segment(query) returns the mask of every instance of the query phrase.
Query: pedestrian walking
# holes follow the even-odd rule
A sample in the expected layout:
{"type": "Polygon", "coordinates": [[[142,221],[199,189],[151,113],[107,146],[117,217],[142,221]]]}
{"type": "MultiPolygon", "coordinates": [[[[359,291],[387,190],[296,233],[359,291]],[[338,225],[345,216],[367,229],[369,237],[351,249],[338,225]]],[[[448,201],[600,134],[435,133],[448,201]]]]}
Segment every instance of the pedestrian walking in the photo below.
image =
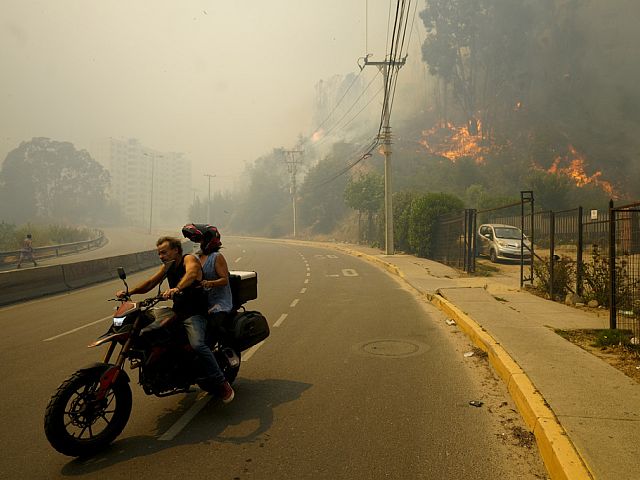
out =
{"type": "Polygon", "coordinates": [[[37,263],[34,258],[33,254],[32,235],[28,233],[23,241],[19,259],[17,266],[17,268],[21,268],[22,261],[26,259],[32,261],[34,266],[37,266],[37,263]]]}

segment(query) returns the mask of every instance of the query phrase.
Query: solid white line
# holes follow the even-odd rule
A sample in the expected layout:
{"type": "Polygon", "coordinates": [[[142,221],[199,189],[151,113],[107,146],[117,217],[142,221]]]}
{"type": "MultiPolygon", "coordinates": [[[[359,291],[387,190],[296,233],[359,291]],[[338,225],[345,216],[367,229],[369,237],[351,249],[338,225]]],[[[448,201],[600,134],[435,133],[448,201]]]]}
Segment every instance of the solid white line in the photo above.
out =
{"type": "Polygon", "coordinates": [[[294,299],[290,305],[291,308],[295,307],[299,301],[299,299],[294,299]]]}
{"type": "Polygon", "coordinates": [[[302,294],[304,294],[305,293],[307,289],[306,288],[302,288],[300,292],[302,294]]]}
{"type": "Polygon", "coordinates": [[[263,341],[257,344],[249,349],[246,354],[241,355],[241,360],[244,362],[248,361],[263,344],[264,340],[263,341]]]}
{"type": "Polygon", "coordinates": [[[286,318],[289,315],[285,313],[286,314],[282,314],[279,318],[274,324],[274,327],[279,327],[286,318]]]}
{"type": "Polygon", "coordinates": [[[61,337],[69,334],[74,333],[80,330],[104,321],[112,318],[111,314],[110,316],[105,317],[95,321],[76,328],[65,332],[60,334],[43,340],[45,342],[51,341],[61,337]]]}
{"type": "Polygon", "coordinates": [[[235,263],[238,263],[242,258],[243,257],[238,257],[235,261],[235,263]]]}
{"type": "Polygon", "coordinates": [[[158,439],[161,441],[167,441],[171,440],[182,431],[185,426],[206,406],[213,397],[205,392],[200,392],[199,397],[189,410],[158,439]]]}

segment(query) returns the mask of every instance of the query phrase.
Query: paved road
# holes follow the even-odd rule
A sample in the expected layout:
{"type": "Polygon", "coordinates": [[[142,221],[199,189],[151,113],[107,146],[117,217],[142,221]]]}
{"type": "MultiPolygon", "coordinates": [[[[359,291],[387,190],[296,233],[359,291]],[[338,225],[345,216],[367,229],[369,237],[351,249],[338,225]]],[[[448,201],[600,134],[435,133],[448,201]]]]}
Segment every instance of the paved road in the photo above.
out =
{"type": "MultiPolygon", "coordinates": [[[[72,461],[49,448],[42,431],[42,414],[49,397],[60,382],[77,368],[100,358],[101,353],[83,347],[106,329],[113,304],[105,301],[120,284],[111,282],[67,294],[0,309],[0,362],[5,368],[0,410],[4,425],[0,433],[0,478],[162,478],[168,471],[190,478],[266,479],[287,478],[333,479],[378,478],[417,479],[453,478],[457,479],[542,478],[544,470],[534,452],[514,449],[503,439],[519,423],[505,394],[491,378],[484,361],[463,356],[469,345],[449,332],[439,311],[421,302],[394,279],[365,261],[330,250],[257,241],[226,239],[224,253],[232,270],[258,270],[260,299],[247,305],[262,311],[269,319],[273,334],[260,348],[246,355],[236,384],[237,398],[229,407],[210,400],[191,422],[170,439],[162,439],[202,399],[197,393],[160,399],[146,397],[134,383],[134,406],[130,423],[115,444],[98,457],[85,461],[72,461]],[[469,400],[484,400],[482,408],[470,407],[469,400]]],[[[131,282],[139,281],[142,274],[132,275],[131,282]]]]}

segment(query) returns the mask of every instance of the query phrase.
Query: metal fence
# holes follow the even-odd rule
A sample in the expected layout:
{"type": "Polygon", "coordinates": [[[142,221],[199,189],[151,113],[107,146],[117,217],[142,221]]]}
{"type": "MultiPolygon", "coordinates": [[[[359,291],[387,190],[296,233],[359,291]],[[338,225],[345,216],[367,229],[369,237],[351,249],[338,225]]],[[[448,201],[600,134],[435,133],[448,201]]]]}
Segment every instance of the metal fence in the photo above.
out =
{"type": "MultiPolygon", "coordinates": [[[[67,255],[97,248],[103,245],[106,241],[103,232],[98,230],[95,238],[88,240],[70,243],[49,246],[37,247],[33,249],[33,255],[35,259],[42,259],[67,255]]],[[[21,250],[16,251],[0,252],[0,267],[17,263],[19,259],[21,250]]]]}
{"type": "Polygon", "coordinates": [[[568,293],[573,293],[609,308],[611,328],[624,328],[632,331],[636,337],[640,337],[640,202],[615,208],[612,200],[606,209],[585,212],[582,207],[557,212],[549,211],[534,211],[533,192],[522,192],[521,202],[481,211],[469,209],[440,217],[434,230],[432,258],[470,273],[476,270],[475,259],[478,253],[478,227],[483,224],[501,224],[518,226],[531,243],[530,259],[522,255],[520,259],[521,271],[521,283],[538,281],[547,291],[550,298],[558,300],[568,293]]]}
{"type": "Polygon", "coordinates": [[[435,230],[433,237],[432,252],[432,258],[437,261],[463,270],[471,273],[475,271],[475,258],[474,254],[475,248],[476,214],[475,210],[467,209],[466,210],[446,215],[439,218],[435,230]]]}
{"type": "Polygon", "coordinates": [[[609,290],[610,298],[610,327],[630,330],[636,338],[640,336],[640,203],[631,205],[618,207],[611,210],[610,225],[610,245],[609,254],[610,276],[609,290]]]}

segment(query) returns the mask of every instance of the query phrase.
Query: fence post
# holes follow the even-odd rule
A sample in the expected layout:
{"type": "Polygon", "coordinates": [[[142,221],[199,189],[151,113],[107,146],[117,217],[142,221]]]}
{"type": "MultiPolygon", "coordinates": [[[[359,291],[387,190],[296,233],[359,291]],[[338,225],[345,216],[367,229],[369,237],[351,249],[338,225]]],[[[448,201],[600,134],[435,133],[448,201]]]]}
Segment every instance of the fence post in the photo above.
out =
{"type": "Polygon", "coordinates": [[[550,247],[549,272],[549,295],[552,302],[554,299],[554,283],[555,277],[554,267],[555,261],[555,213],[550,210],[549,221],[550,247]]]}
{"type": "Polygon", "coordinates": [[[578,209],[578,236],[576,268],[576,294],[582,297],[583,289],[583,221],[583,208],[581,205],[578,209]]]}
{"type": "Polygon", "coordinates": [[[613,200],[610,200],[609,205],[609,255],[610,277],[609,281],[610,289],[609,295],[610,301],[610,329],[616,329],[617,320],[616,291],[616,270],[615,266],[616,252],[616,225],[615,212],[613,208],[613,200]]]}

